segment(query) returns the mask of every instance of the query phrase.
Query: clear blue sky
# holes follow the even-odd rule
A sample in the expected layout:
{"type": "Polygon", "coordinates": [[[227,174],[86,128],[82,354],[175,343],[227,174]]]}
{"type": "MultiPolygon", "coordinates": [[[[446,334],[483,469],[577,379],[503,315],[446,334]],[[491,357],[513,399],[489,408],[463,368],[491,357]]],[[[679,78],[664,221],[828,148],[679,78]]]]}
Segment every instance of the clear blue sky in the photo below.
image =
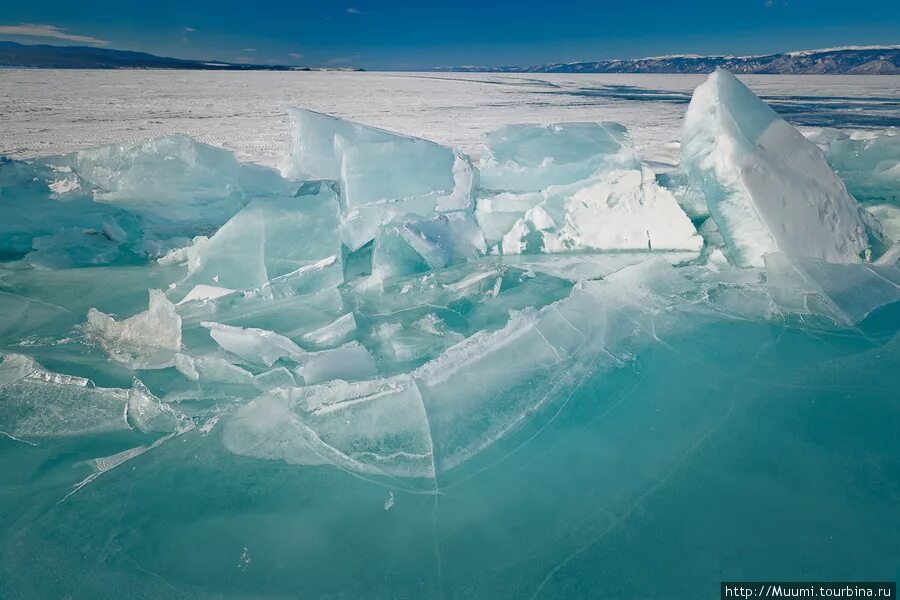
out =
{"type": "Polygon", "coordinates": [[[36,1],[4,0],[0,16],[0,39],[31,43],[88,44],[187,58],[324,66],[354,65],[370,69],[412,69],[448,65],[520,65],[679,53],[728,54],[758,53],[845,45],[900,44],[900,0],[591,0],[550,2],[497,0],[330,0],[308,1],[225,0],[200,2],[185,0],[40,0],[36,1]]]}

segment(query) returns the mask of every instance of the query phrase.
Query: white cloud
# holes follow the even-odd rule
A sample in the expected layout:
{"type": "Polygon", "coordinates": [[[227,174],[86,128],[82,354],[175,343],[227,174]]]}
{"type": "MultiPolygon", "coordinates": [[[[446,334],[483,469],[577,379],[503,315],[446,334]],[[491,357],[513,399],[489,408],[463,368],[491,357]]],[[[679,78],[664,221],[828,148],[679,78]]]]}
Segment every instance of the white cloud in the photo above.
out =
{"type": "Polygon", "coordinates": [[[346,13],[356,15],[362,14],[360,10],[352,7],[346,9],[346,13]]]}
{"type": "Polygon", "coordinates": [[[296,59],[300,59],[304,58],[304,55],[300,53],[290,53],[289,56],[296,59]]]}
{"type": "Polygon", "coordinates": [[[184,32],[188,32],[188,33],[197,31],[196,30],[196,29],[192,27],[185,27],[184,30],[184,32]]]}
{"type": "Polygon", "coordinates": [[[255,52],[258,50],[255,48],[245,48],[241,51],[246,52],[255,52]]]}
{"type": "Polygon", "coordinates": [[[74,42],[96,45],[105,45],[110,43],[109,41],[89,36],[71,34],[65,29],[53,25],[41,24],[22,24],[17,26],[5,25],[0,25],[0,35],[50,38],[74,42]]]}

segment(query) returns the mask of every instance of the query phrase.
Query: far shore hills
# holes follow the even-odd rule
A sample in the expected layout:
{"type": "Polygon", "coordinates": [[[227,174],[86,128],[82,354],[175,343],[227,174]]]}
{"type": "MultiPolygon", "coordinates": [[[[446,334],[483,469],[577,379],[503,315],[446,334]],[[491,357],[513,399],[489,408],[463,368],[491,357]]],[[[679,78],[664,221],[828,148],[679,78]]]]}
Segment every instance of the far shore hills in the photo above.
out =
{"type": "MultiPolygon", "coordinates": [[[[664,73],[706,74],[721,67],[737,74],[831,74],[900,75],[900,45],[877,46],[850,46],[759,55],[731,56],[709,56],[685,54],[629,59],[620,59],[521,66],[443,66],[425,70],[444,72],[540,73],[664,73]]],[[[253,64],[195,60],[163,57],[147,53],[86,46],[60,46],[0,41],[0,68],[97,69],[167,69],[235,71],[265,70],[272,71],[363,71],[356,67],[315,67],[273,64],[253,64]]]]}

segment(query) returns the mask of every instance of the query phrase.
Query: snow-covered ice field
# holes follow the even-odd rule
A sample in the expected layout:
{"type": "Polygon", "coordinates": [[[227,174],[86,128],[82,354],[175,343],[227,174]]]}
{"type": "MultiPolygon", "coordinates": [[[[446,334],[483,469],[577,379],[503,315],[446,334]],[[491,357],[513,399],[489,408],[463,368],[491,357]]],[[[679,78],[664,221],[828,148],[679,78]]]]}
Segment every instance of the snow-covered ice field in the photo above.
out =
{"type": "MultiPolygon", "coordinates": [[[[616,121],[628,127],[637,148],[651,158],[669,159],[692,91],[705,77],[696,75],[516,74],[295,72],[98,71],[0,70],[0,154],[19,159],[67,152],[117,142],[135,141],[181,132],[208,143],[235,151],[241,159],[274,166],[287,147],[289,136],[286,106],[299,106],[453,146],[477,155],[486,132],[511,123],[549,123],[565,121],[616,121]]],[[[865,127],[900,126],[900,77],[888,76],[748,76],[741,79],[791,122],[800,126],[865,127]]]]}

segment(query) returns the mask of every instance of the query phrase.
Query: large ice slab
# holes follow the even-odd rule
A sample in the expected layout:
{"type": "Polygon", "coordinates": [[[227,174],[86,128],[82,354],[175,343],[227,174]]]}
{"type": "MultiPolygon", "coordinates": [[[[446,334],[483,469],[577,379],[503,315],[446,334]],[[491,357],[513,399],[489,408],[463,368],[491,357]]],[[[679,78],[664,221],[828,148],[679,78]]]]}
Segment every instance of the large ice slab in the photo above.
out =
{"type": "Polygon", "coordinates": [[[552,185],[570,184],[587,178],[599,170],[622,168],[631,169],[639,167],[640,159],[632,146],[626,129],[618,123],[607,122],[601,123],[582,122],[547,125],[509,125],[488,134],[485,154],[479,163],[480,184],[484,189],[523,192],[540,190],[552,185]]]}
{"type": "Polygon", "coordinates": [[[447,148],[426,140],[401,135],[302,109],[293,108],[289,110],[292,129],[291,155],[282,166],[282,173],[287,177],[296,179],[319,178],[339,180],[342,205],[342,235],[344,243],[353,251],[372,241],[380,225],[408,214],[427,219],[435,213],[450,212],[469,209],[475,178],[474,169],[466,158],[447,148]]]}
{"type": "Polygon", "coordinates": [[[332,258],[337,261],[341,255],[338,198],[331,188],[322,185],[315,194],[292,197],[261,198],[253,201],[236,214],[211,237],[197,237],[190,246],[173,251],[161,259],[162,264],[186,263],[189,270],[189,277],[179,284],[189,289],[199,285],[230,289],[251,289],[260,287],[280,278],[289,278],[291,274],[301,274],[323,260],[332,258]]]}
{"type": "Polygon", "coordinates": [[[226,423],[223,436],[226,447],[234,453],[306,465],[333,464],[343,469],[371,474],[434,478],[434,467],[430,431],[418,387],[409,377],[403,376],[389,379],[354,383],[339,381],[310,387],[273,390],[241,408],[226,423]]]}
{"type": "Polygon", "coordinates": [[[222,223],[243,205],[243,193],[240,184],[240,165],[231,152],[200,143],[184,135],[176,135],[128,145],[114,145],[76,152],[71,158],[72,168],[79,178],[93,186],[95,200],[116,205],[130,211],[149,215],[166,220],[222,223]]]}
{"type": "Polygon", "coordinates": [[[0,206],[11,218],[0,226],[0,254],[27,255],[29,262],[41,268],[59,268],[141,262],[159,257],[171,249],[185,245],[194,235],[211,233],[235,214],[248,200],[244,184],[255,194],[285,193],[289,183],[270,170],[264,173],[242,167],[230,152],[197,142],[185,136],[171,136],[128,145],[113,145],[25,163],[5,160],[0,161],[0,206]]]}
{"type": "Polygon", "coordinates": [[[720,69],[709,76],[708,80],[696,89],[685,117],[681,149],[682,164],[692,184],[703,191],[711,213],[727,242],[729,258],[738,264],[762,266],[765,253],[779,252],[791,257],[802,256],[838,263],[854,263],[865,259],[869,251],[880,251],[878,224],[864,212],[826,162],[820,150],[780,117],[730,73],[720,69]]]}
{"type": "Polygon", "coordinates": [[[47,371],[28,356],[10,353],[3,355],[0,365],[0,431],[16,438],[34,438],[87,435],[127,429],[128,425],[124,416],[129,394],[128,390],[96,387],[90,380],[47,371]]]}

